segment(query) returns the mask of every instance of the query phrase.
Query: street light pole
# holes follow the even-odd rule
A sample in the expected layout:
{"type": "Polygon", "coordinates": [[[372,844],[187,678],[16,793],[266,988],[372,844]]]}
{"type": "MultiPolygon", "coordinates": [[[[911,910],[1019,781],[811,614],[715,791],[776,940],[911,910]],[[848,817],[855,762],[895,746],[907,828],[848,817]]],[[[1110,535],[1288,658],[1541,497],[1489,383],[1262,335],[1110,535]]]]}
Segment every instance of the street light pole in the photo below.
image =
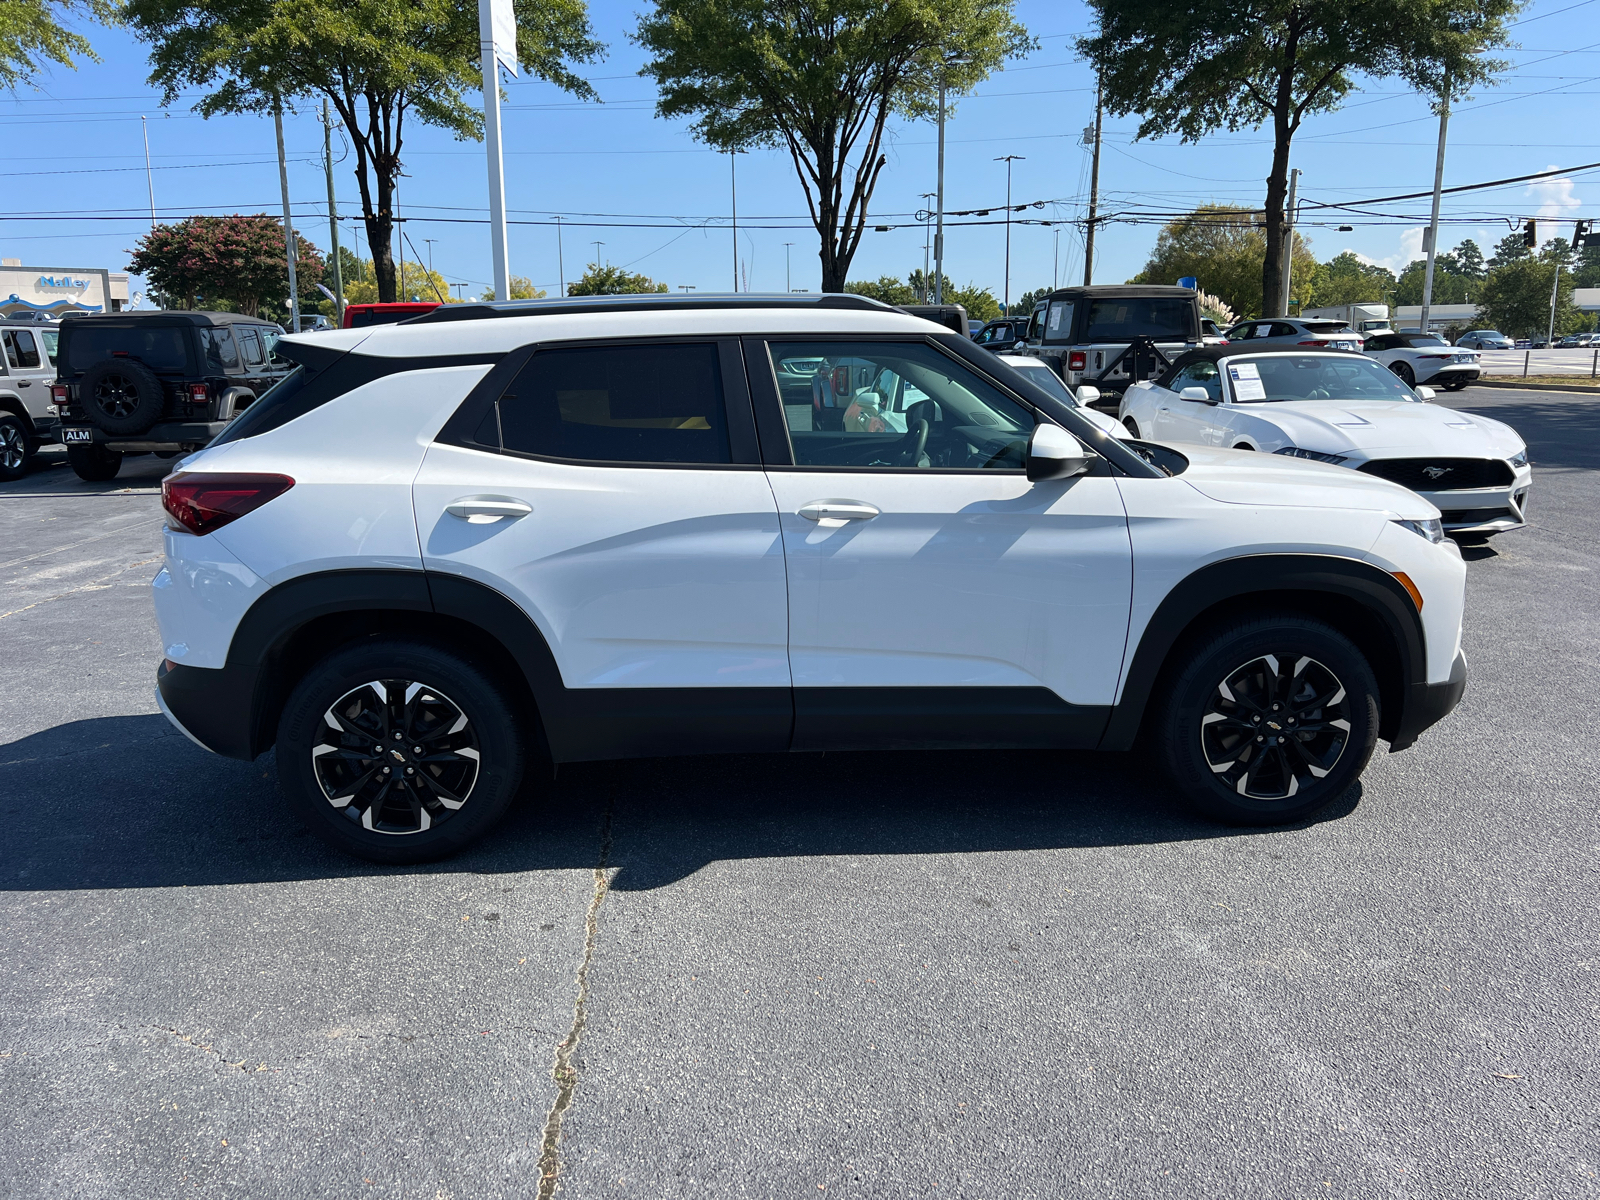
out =
{"type": "Polygon", "coordinates": [[[1014,154],[997,158],[993,160],[1006,162],[1007,174],[1005,240],[1005,257],[1003,299],[1003,311],[1009,316],[1009,271],[1012,200],[1012,162],[1019,160],[1025,160],[1024,156],[1014,154]]]}
{"type": "Polygon", "coordinates": [[[328,210],[330,231],[330,256],[333,268],[336,312],[335,323],[341,326],[345,306],[338,229],[338,221],[331,156],[331,117],[328,102],[324,98],[323,107],[325,171],[328,196],[328,210]]]}
{"type": "Polygon", "coordinates": [[[944,216],[944,174],[945,152],[946,88],[945,72],[941,66],[938,97],[937,138],[936,223],[933,254],[935,267],[934,292],[934,304],[939,305],[943,304],[944,216]]]}
{"type": "MultiPolygon", "coordinates": [[[[931,226],[929,222],[932,215],[930,211],[925,208],[917,214],[924,224],[925,230],[925,243],[924,268],[920,298],[923,303],[927,303],[929,296],[929,278],[931,247],[931,226]]],[[[919,196],[925,201],[936,198],[935,193],[924,193],[919,196]]]]}
{"type": "Polygon", "coordinates": [[[1058,226],[1054,231],[1052,290],[1059,288],[1059,248],[1060,230],[1058,226]]]}
{"type": "Polygon", "coordinates": [[[794,243],[784,243],[786,254],[785,258],[786,264],[786,292],[792,292],[792,286],[790,264],[790,249],[794,243]]]}
{"type": "Polygon", "coordinates": [[[147,183],[151,216],[151,229],[153,230],[156,224],[156,214],[153,187],[153,174],[149,149],[147,117],[141,114],[141,119],[147,175],[147,183]]]}
{"type": "Polygon", "coordinates": [[[297,246],[292,222],[281,110],[281,104],[275,103],[273,111],[274,116],[280,178],[287,263],[292,332],[297,333],[301,332],[298,302],[296,261],[297,257],[297,246]]]}
{"type": "Polygon", "coordinates": [[[732,222],[733,286],[732,290],[737,293],[739,289],[738,272],[737,225],[736,170],[736,152],[730,150],[730,187],[732,222]]]}
{"type": "Polygon", "coordinates": [[[1428,332],[1438,243],[1443,171],[1445,162],[1447,127],[1449,115],[1449,90],[1447,79],[1445,96],[1441,108],[1430,226],[1424,277],[1424,283],[1419,328],[1424,335],[1428,332]]]}
{"type": "Polygon", "coordinates": [[[566,286],[564,278],[564,256],[562,244],[561,215],[557,214],[554,218],[558,239],[558,277],[561,297],[566,295],[566,286]]]}

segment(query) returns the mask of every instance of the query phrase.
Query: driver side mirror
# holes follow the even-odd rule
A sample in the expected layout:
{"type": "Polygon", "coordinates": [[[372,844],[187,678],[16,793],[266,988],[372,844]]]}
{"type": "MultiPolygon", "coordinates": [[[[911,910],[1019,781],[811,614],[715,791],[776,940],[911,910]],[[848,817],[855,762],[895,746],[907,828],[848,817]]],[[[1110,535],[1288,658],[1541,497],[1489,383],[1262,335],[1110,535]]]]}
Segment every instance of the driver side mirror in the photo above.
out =
{"type": "Polygon", "coordinates": [[[1085,384],[1078,387],[1076,391],[1076,397],[1080,405],[1089,406],[1100,399],[1102,394],[1098,388],[1085,384]]]}
{"type": "Polygon", "coordinates": [[[1179,394],[1182,400],[1214,405],[1219,402],[1212,398],[1208,391],[1203,387],[1198,386],[1184,387],[1179,394]]]}
{"type": "Polygon", "coordinates": [[[1026,476],[1030,482],[1071,478],[1086,473],[1091,467],[1091,454],[1067,431],[1055,425],[1041,422],[1034,429],[1029,441],[1026,463],[1026,476]]]}

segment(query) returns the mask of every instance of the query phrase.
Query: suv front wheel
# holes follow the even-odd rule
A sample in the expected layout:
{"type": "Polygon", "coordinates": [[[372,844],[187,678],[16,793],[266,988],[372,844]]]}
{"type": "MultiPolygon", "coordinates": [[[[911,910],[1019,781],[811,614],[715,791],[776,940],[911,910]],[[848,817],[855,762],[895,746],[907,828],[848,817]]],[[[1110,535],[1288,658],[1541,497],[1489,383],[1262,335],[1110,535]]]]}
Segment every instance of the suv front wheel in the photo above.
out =
{"type": "Polygon", "coordinates": [[[1228,824],[1267,825],[1302,820],[1344,794],[1362,773],[1375,748],[1379,719],[1378,686],[1370,665],[1354,644],[1330,625],[1310,619],[1282,614],[1251,619],[1219,629],[1193,648],[1175,672],[1160,718],[1161,752],[1173,783],[1206,815],[1228,824]]]}
{"type": "Polygon", "coordinates": [[[334,846],[369,860],[393,864],[423,862],[453,854],[486,832],[504,815],[522,779],[525,741],[514,717],[520,707],[494,678],[466,659],[429,643],[383,637],[338,650],[313,668],[294,690],[281,716],[277,749],[280,786],[299,817],[334,846]]]}

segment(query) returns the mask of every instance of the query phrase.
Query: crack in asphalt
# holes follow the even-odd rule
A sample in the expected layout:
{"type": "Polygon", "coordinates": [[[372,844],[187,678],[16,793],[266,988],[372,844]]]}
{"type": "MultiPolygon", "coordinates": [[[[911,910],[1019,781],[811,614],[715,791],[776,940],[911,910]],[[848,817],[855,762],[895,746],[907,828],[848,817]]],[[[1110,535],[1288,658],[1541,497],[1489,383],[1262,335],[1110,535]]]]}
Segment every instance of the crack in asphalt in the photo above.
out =
{"type": "Polygon", "coordinates": [[[612,826],[615,803],[614,788],[602,822],[599,862],[593,871],[593,889],[586,915],[584,949],[576,975],[576,997],[572,1024],[564,1040],[557,1046],[552,1075],[558,1086],[557,1096],[547,1117],[541,1144],[537,1200],[550,1200],[558,1187],[561,1164],[559,1146],[563,1118],[573,1099],[578,1081],[577,1069],[572,1065],[572,1059],[585,1027],[588,996],[588,974],[597,941],[600,908],[608,891],[611,878],[609,859],[612,848],[612,826]]]}
{"type": "Polygon", "coordinates": [[[110,574],[72,588],[53,596],[49,596],[12,610],[0,613],[0,620],[26,612],[45,604],[70,597],[88,591],[105,590],[115,586],[111,581],[130,571],[162,560],[161,556],[130,564],[110,574]]]}

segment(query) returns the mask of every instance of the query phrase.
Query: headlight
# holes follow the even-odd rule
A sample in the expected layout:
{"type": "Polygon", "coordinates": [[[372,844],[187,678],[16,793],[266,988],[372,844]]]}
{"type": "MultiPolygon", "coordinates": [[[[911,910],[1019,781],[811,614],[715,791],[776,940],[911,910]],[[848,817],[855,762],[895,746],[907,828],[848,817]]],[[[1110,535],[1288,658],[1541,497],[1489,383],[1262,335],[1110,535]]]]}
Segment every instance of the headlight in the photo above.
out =
{"type": "Polygon", "coordinates": [[[1314,451],[1292,446],[1286,446],[1275,452],[1277,454],[1317,461],[1334,465],[1340,464],[1346,461],[1346,456],[1342,456],[1314,451]]]}
{"type": "Polygon", "coordinates": [[[1446,540],[1442,520],[1437,518],[1426,520],[1395,520],[1394,523],[1418,535],[1435,544],[1441,544],[1446,540]]]}
{"type": "Polygon", "coordinates": [[[1509,461],[1514,468],[1519,468],[1527,466],[1529,461],[1527,448],[1512,457],[1509,461]]]}

